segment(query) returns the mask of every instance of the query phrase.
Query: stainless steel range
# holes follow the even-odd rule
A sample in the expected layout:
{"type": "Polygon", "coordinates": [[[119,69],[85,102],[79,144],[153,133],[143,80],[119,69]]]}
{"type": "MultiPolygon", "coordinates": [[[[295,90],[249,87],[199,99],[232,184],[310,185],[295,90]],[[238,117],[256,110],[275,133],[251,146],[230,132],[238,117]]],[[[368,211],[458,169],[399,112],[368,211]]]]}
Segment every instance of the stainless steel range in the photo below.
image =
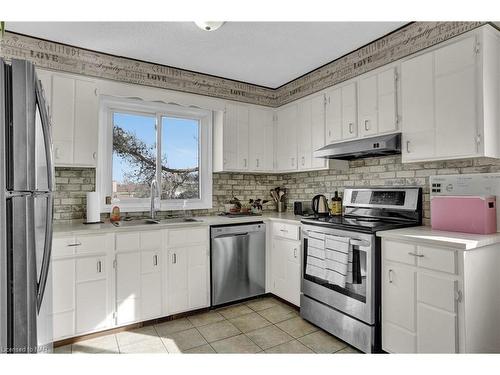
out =
{"type": "Polygon", "coordinates": [[[311,322],[366,353],[380,352],[381,348],[380,326],[381,322],[380,293],[381,282],[380,271],[381,258],[380,241],[376,236],[376,231],[421,225],[422,195],[420,188],[373,188],[369,189],[345,189],[343,200],[345,211],[344,216],[308,218],[302,220],[302,234],[303,242],[302,255],[301,316],[311,322]]]}

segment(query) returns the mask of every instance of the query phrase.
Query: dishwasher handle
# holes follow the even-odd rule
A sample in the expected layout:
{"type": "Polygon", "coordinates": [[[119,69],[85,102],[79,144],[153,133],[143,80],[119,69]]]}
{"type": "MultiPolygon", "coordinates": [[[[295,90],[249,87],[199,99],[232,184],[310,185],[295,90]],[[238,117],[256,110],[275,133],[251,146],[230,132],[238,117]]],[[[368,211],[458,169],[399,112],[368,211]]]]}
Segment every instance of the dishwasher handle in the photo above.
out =
{"type": "Polygon", "coordinates": [[[248,236],[248,232],[244,232],[246,233],[234,233],[224,234],[217,236],[214,237],[214,239],[218,239],[231,237],[244,236],[248,236]]]}

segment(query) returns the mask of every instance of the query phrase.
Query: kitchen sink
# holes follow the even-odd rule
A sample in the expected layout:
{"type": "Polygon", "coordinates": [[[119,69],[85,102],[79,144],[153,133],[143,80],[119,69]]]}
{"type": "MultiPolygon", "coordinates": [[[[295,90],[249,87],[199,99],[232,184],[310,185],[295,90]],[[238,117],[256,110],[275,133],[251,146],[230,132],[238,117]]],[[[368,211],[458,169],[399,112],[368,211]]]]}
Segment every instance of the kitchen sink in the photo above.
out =
{"type": "Polygon", "coordinates": [[[149,219],[131,220],[127,221],[125,220],[118,222],[112,224],[117,227],[130,227],[148,225],[164,224],[181,223],[201,222],[202,221],[194,218],[182,217],[173,217],[169,218],[160,220],[149,219]]]}

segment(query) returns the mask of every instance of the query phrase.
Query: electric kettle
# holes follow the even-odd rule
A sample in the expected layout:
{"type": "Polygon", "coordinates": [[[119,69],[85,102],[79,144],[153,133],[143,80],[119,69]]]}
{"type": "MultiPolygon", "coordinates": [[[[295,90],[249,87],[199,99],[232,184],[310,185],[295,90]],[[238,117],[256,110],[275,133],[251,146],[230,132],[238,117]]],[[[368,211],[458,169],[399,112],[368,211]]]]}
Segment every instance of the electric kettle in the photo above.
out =
{"type": "Polygon", "coordinates": [[[327,198],[323,195],[316,195],[312,200],[312,209],[315,215],[318,216],[328,216],[329,214],[328,202],[327,198]]]}

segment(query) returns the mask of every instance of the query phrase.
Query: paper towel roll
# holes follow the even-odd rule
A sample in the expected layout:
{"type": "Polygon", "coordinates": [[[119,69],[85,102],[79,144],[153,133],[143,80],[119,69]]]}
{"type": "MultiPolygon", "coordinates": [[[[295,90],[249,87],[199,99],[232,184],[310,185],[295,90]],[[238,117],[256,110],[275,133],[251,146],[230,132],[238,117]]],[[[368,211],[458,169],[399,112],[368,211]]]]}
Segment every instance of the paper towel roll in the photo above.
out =
{"type": "Polygon", "coordinates": [[[97,192],[87,192],[87,203],[86,210],[87,208],[86,222],[89,223],[94,223],[99,222],[101,221],[100,216],[100,202],[99,193],[97,192]]]}

